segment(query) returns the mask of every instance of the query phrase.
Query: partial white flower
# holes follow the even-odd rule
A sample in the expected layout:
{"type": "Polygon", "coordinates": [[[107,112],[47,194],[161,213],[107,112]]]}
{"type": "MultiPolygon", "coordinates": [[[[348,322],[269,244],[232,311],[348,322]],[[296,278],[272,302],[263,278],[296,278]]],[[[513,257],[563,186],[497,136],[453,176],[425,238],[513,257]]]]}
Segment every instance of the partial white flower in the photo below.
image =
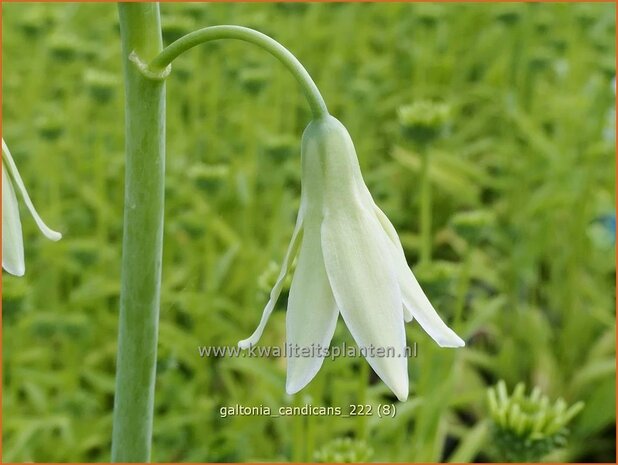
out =
{"type": "Polygon", "coordinates": [[[25,270],[23,240],[18,203],[15,188],[18,190],[34,220],[42,233],[49,239],[56,241],[62,238],[61,234],[48,228],[38,214],[34,207],[4,139],[2,139],[2,266],[8,273],[18,276],[24,276],[25,270]]]}
{"type": "MultiPolygon", "coordinates": [[[[238,342],[241,348],[247,348],[257,343],[279,296],[290,264],[297,255],[297,266],[292,280],[286,316],[287,347],[328,348],[340,313],[360,348],[395,348],[395,357],[366,356],[369,364],[401,401],[405,400],[409,392],[404,323],[416,319],[426,332],[442,347],[462,347],[465,343],[440,318],[425,295],[407,264],[397,233],[385,214],[376,205],[363,179],[353,143],[345,127],[334,117],[328,116],[311,122],[303,134],[302,151],[302,184],[301,203],[296,226],[277,281],[258,327],[250,338],[238,342]]],[[[314,357],[288,356],[286,391],[291,394],[298,392],[314,378],[323,363],[323,355],[313,351],[314,357]]]]}

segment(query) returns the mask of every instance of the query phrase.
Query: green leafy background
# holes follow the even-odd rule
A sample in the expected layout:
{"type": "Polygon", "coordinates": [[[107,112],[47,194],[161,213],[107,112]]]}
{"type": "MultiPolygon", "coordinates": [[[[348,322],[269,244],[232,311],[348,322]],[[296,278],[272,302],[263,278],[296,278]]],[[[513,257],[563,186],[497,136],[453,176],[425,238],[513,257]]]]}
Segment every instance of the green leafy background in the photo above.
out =
{"type": "MultiPolygon", "coordinates": [[[[365,461],[492,461],[486,389],[502,378],[510,388],[521,380],[552,397],[587,403],[573,423],[568,444],[550,460],[615,461],[615,105],[615,8],[614,4],[162,4],[165,43],[201,26],[229,23],[254,27],[284,43],[312,73],[332,112],[350,129],[369,189],[400,233],[409,262],[441,314],[451,323],[459,311],[462,317],[456,329],[468,341],[465,350],[440,349],[414,324],[407,328],[409,343],[417,342],[418,357],[410,359],[411,397],[400,404],[360,358],[328,359],[314,381],[296,397],[284,393],[285,360],[273,358],[200,358],[198,345],[233,345],[254,330],[290,237],[298,205],[300,136],[309,119],[308,108],[293,78],[272,57],[248,44],[229,41],[203,45],[178,59],[168,83],[168,132],[165,241],[153,455],[155,461],[311,461],[337,439],[358,449],[365,461]],[[420,151],[399,127],[398,108],[429,98],[451,106],[448,130],[429,147],[433,196],[433,264],[418,268],[420,151]],[[219,407],[307,405],[396,404],[395,418],[220,416],[219,407]],[[455,217],[469,211],[486,220],[461,228],[455,217]]],[[[123,171],[123,95],[117,10],[113,4],[32,4],[3,4],[3,133],[42,217],[65,236],[59,243],[46,242],[23,209],[27,273],[19,279],[3,273],[3,461],[109,461],[122,229],[123,171]]],[[[262,345],[283,345],[287,290],[262,338],[262,345]]],[[[341,320],[333,344],[354,343],[341,320]]]]}

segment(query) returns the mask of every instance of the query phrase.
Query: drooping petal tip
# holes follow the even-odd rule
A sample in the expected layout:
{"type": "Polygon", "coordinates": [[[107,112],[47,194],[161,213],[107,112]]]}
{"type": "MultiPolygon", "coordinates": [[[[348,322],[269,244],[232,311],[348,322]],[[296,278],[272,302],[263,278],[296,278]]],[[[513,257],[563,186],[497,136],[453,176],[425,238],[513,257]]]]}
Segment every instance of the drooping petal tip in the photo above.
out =
{"type": "Polygon", "coordinates": [[[14,276],[19,277],[23,277],[25,274],[25,267],[24,263],[13,263],[7,262],[3,260],[2,266],[5,271],[14,276]]]}
{"type": "Polygon", "coordinates": [[[445,333],[442,337],[436,339],[436,341],[440,347],[449,348],[456,348],[463,347],[466,345],[464,340],[460,337],[453,331],[449,327],[449,331],[445,333]]]}
{"type": "Polygon", "coordinates": [[[409,383],[406,375],[405,380],[394,385],[389,386],[399,401],[403,402],[407,400],[409,393],[409,383]]]}
{"type": "Polygon", "coordinates": [[[303,217],[302,208],[299,213],[292,237],[282,264],[281,269],[276,282],[270,294],[270,298],[263,311],[263,313],[257,328],[249,338],[239,341],[237,346],[243,349],[247,349],[254,345],[258,342],[273,311],[282,289],[284,281],[288,273],[288,269],[296,255],[302,237],[303,217]]]}
{"type": "Polygon", "coordinates": [[[388,218],[374,202],[373,211],[382,227],[383,232],[387,236],[391,251],[391,255],[396,264],[398,278],[404,305],[404,320],[410,323],[414,318],[429,335],[440,347],[451,348],[465,347],[465,342],[451,329],[444,323],[425,294],[413,273],[407,264],[404,252],[396,231],[394,227],[388,218]]]}
{"type": "Polygon", "coordinates": [[[47,226],[38,213],[31,200],[20,174],[9,150],[3,138],[2,140],[3,166],[3,173],[6,167],[7,171],[8,169],[9,183],[11,179],[17,190],[21,195],[27,208],[42,234],[47,238],[53,241],[59,241],[63,236],[58,232],[53,230],[47,226]]]}
{"type": "Polygon", "coordinates": [[[302,389],[313,379],[314,374],[313,376],[305,376],[301,378],[292,379],[288,376],[286,379],[286,394],[291,395],[298,393],[302,389]]]}
{"type": "Polygon", "coordinates": [[[254,345],[252,341],[252,338],[247,338],[249,339],[245,339],[238,342],[238,347],[244,350],[244,349],[248,349],[254,345]]]}

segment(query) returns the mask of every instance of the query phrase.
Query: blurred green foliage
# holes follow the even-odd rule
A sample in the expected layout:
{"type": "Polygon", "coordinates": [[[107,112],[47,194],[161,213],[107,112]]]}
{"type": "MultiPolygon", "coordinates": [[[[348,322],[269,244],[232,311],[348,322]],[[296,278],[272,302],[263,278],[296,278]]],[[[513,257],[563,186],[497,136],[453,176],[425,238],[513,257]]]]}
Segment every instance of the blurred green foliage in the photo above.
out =
{"type": "MultiPolygon", "coordinates": [[[[292,231],[299,200],[299,142],[310,114],[292,77],[273,59],[248,44],[221,41],[197,48],[176,61],[168,86],[167,190],[163,282],[153,455],[155,461],[311,460],[340,437],[364,443],[376,461],[480,461],[488,459],[486,388],[502,378],[510,388],[521,381],[567,403],[585,402],[565,447],[548,458],[559,461],[613,461],[615,457],[615,252],[612,240],[598,241],[598,220],[614,214],[615,154],[615,5],[608,4],[162,4],[163,35],[166,43],[197,27],[226,23],[251,26],[276,38],[294,52],[316,80],[332,112],[350,129],[370,191],[399,230],[411,266],[418,261],[418,195],[420,160],[415,144],[402,129],[397,116],[418,102],[437,101],[449,105],[449,127],[431,146],[430,178],[433,190],[433,263],[416,273],[441,314],[452,323],[469,344],[459,351],[440,349],[414,324],[408,327],[409,342],[418,342],[418,357],[410,360],[412,398],[397,405],[396,417],[219,417],[220,406],[336,405],[396,402],[362,359],[327,360],[315,380],[295,398],[284,393],[285,359],[199,358],[197,345],[233,345],[254,330],[292,231]]],[[[24,214],[27,276],[18,280],[3,273],[3,461],[109,461],[123,208],[123,96],[117,14],[114,4],[3,4],[3,133],[42,216],[65,236],[59,244],[45,241],[24,214]]],[[[261,343],[280,346],[284,340],[286,298],[282,298],[261,343]]],[[[333,344],[353,343],[343,324],[338,326],[333,344]]]]}

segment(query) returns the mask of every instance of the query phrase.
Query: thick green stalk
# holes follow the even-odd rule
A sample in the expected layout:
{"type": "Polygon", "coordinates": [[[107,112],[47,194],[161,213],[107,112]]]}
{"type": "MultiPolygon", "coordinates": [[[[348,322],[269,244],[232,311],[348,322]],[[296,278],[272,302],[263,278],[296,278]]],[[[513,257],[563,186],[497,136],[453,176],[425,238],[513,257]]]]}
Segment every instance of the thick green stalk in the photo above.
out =
{"type": "Polygon", "coordinates": [[[133,51],[141,60],[151,60],[162,50],[159,8],[157,3],[119,3],[119,10],[125,85],[126,155],[124,226],[117,366],[116,389],[114,408],[112,449],[112,462],[146,462],[150,459],[157,345],[162,246],[164,191],[165,146],[165,84],[163,80],[151,79],[142,74],[130,56],[133,51]]]}
{"type": "Polygon", "coordinates": [[[311,108],[314,118],[318,118],[329,114],[326,105],[316,85],[306,70],[294,55],[278,42],[264,34],[249,28],[230,25],[220,25],[201,29],[185,35],[168,46],[145,67],[144,71],[155,75],[164,71],[173,61],[178,56],[197,45],[214,40],[229,39],[241,40],[258,46],[265,50],[283,63],[299,82],[311,108]]]}

